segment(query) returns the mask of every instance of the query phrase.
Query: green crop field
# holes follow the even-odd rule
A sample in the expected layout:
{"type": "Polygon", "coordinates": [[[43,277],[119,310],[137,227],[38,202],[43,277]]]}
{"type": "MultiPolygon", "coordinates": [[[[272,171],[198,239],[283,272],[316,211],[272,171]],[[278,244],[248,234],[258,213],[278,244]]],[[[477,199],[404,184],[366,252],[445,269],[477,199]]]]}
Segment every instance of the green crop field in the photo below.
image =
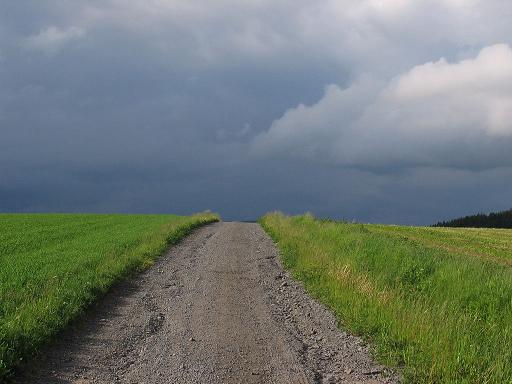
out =
{"type": "Polygon", "coordinates": [[[265,215],[259,222],[278,244],[284,263],[312,294],[334,310],[343,326],[364,337],[373,344],[375,356],[383,362],[401,369],[407,383],[512,383],[512,230],[409,227],[353,224],[317,220],[309,215],[290,217],[277,213],[265,215]]]}
{"type": "Polygon", "coordinates": [[[48,340],[79,314],[100,295],[104,293],[117,280],[150,265],[169,245],[176,242],[197,226],[218,220],[218,216],[208,213],[190,216],[160,215],[29,214],[0,214],[0,381],[8,375],[20,360],[30,356],[40,345],[48,340]]]}

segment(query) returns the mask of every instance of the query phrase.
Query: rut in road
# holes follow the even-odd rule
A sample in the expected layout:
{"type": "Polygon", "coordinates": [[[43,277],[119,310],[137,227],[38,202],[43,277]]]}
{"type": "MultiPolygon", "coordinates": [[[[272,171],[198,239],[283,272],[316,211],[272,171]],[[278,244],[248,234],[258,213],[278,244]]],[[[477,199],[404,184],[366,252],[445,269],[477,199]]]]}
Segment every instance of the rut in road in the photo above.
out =
{"type": "Polygon", "coordinates": [[[47,347],[40,358],[15,380],[21,383],[293,383],[393,383],[398,380],[369,357],[368,349],[360,339],[337,329],[333,315],[308,296],[301,285],[292,280],[282,269],[275,246],[257,223],[216,223],[199,229],[165,254],[150,269],[131,280],[118,285],[94,308],[62,335],[56,343],[47,347]]]}

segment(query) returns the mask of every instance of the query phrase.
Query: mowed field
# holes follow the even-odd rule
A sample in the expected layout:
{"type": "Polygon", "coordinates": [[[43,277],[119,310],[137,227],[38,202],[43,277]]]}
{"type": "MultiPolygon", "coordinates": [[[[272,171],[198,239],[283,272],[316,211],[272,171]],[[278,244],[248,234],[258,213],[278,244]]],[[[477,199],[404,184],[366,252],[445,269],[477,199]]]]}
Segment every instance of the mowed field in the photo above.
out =
{"type": "Polygon", "coordinates": [[[134,272],[145,268],[171,244],[176,242],[197,226],[218,220],[218,215],[204,213],[191,216],[159,215],[30,214],[0,214],[0,381],[11,373],[13,367],[30,355],[42,344],[64,327],[116,281],[134,272]]]}
{"type": "Polygon", "coordinates": [[[512,230],[476,229],[459,229],[350,224],[317,220],[309,215],[290,217],[275,213],[264,216],[259,222],[277,243],[282,254],[284,263],[312,294],[331,308],[344,326],[356,333],[364,336],[374,345],[376,357],[386,364],[402,368],[407,383],[512,383],[512,230]]]}

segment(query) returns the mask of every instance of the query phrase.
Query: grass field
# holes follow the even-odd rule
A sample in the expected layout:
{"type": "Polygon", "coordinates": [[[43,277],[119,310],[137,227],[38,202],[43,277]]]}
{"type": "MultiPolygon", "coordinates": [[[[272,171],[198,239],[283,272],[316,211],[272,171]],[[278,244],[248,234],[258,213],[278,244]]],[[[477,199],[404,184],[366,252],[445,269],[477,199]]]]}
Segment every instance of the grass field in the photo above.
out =
{"type": "Polygon", "coordinates": [[[116,281],[151,264],[155,258],[161,254],[169,244],[175,243],[195,227],[219,219],[216,215],[205,213],[191,216],[157,215],[26,214],[0,214],[0,383],[21,360],[29,356],[42,344],[64,327],[116,281]]]}
{"type": "Polygon", "coordinates": [[[264,216],[259,222],[278,244],[284,263],[312,294],[332,308],[343,325],[370,341],[374,347],[376,357],[385,363],[402,368],[407,383],[512,383],[512,230],[431,228],[349,224],[317,220],[309,215],[290,217],[275,213],[264,216]]]}

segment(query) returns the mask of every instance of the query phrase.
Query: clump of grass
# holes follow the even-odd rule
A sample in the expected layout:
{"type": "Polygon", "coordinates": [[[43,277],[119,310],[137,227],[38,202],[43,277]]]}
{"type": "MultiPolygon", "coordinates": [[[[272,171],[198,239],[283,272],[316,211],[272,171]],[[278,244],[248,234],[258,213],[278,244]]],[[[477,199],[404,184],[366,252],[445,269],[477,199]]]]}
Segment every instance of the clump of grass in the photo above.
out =
{"type": "Polygon", "coordinates": [[[402,369],[405,381],[415,383],[512,383],[512,267],[510,263],[512,230],[475,230],[366,225],[320,221],[309,215],[290,217],[274,212],[263,217],[259,222],[278,244],[284,263],[312,294],[332,308],[344,326],[365,337],[373,344],[376,357],[385,363],[402,369]]]}
{"type": "Polygon", "coordinates": [[[208,212],[191,216],[157,215],[25,214],[0,214],[0,382],[8,376],[20,361],[32,355],[42,343],[47,341],[76,317],[99,296],[105,293],[112,284],[122,278],[147,267],[171,244],[175,243],[196,227],[219,219],[217,215],[208,212]]]}

